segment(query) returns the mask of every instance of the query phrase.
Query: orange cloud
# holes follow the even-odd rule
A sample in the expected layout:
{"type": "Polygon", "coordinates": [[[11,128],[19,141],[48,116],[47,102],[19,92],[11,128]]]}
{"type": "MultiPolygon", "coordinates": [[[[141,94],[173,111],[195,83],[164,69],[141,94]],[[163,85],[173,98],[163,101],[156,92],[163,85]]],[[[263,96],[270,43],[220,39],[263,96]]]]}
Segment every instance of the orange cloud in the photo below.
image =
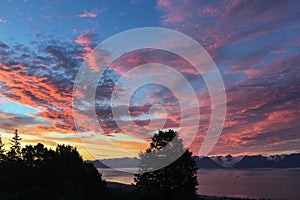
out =
{"type": "MultiPolygon", "coordinates": [[[[41,111],[34,116],[38,117],[42,117],[47,120],[52,121],[53,124],[58,126],[65,123],[59,121],[61,120],[70,122],[72,119],[72,111],[71,107],[72,103],[71,94],[63,93],[60,92],[59,88],[49,80],[44,77],[40,77],[32,75],[27,75],[23,72],[28,69],[27,67],[18,65],[12,66],[7,66],[3,64],[0,64],[1,71],[0,76],[1,81],[5,83],[2,86],[6,88],[6,90],[0,90],[1,94],[11,101],[27,105],[28,105],[41,111]],[[45,108],[45,107],[39,103],[41,101],[46,102],[49,108],[45,108]],[[14,68],[14,72],[8,71],[6,70],[10,68],[14,68]]],[[[69,125],[67,130],[74,130],[74,126],[69,125]]]]}
{"type": "Polygon", "coordinates": [[[86,54],[83,55],[86,55],[92,51],[92,50],[91,46],[90,48],[91,38],[89,37],[85,34],[80,34],[80,36],[73,41],[83,46],[85,51],[86,51],[86,54]]]}

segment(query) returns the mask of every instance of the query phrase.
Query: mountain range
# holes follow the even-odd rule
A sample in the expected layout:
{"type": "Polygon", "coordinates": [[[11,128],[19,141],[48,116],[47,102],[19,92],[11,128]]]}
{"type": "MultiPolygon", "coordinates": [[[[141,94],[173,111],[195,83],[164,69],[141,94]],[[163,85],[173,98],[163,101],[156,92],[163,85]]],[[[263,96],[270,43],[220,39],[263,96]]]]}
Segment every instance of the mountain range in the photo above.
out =
{"type": "MultiPolygon", "coordinates": [[[[281,155],[264,156],[260,155],[249,156],[249,155],[235,157],[230,155],[224,156],[200,157],[196,156],[192,157],[196,164],[199,169],[229,169],[233,168],[235,169],[258,168],[291,168],[300,167],[300,153],[297,154],[281,155]]],[[[90,161],[90,160],[86,161],[94,164],[98,168],[138,168],[140,163],[139,158],[133,158],[126,157],[122,158],[118,158],[99,160],[90,161]]]]}

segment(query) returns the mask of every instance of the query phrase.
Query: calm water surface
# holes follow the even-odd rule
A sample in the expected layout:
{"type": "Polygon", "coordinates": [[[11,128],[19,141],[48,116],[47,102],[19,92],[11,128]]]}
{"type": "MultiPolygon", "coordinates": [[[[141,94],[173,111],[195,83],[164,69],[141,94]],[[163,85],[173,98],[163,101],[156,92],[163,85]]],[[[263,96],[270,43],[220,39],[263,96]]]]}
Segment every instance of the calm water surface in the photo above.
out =
{"type": "MultiPolygon", "coordinates": [[[[236,170],[207,170],[202,169],[198,170],[198,180],[199,184],[198,189],[198,193],[203,195],[224,196],[238,197],[261,198],[281,199],[296,200],[300,200],[300,167],[295,169],[262,169],[236,170]]],[[[133,183],[133,174],[115,170],[116,169],[99,169],[103,176],[107,181],[112,181],[129,184],[133,183]]],[[[132,169],[133,173],[136,169],[132,169]]]]}

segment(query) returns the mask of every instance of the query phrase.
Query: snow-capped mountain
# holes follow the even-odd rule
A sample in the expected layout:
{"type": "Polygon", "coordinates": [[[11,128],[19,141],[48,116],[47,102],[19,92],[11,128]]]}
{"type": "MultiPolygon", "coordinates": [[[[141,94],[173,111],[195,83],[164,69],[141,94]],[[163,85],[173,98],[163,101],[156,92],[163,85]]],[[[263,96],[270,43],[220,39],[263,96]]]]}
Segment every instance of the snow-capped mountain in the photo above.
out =
{"type": "Polygon", "coordinates": [[[244,156],[232,157],[234,156],[228,155],[226,156],[215,156],[211,157],[212,160],[217,163],[221,165],[222,167],[227,168],[232,168],[234,165],[242,160],[244,156]]]}
{"type": "MultiPolygon", "coordinates": [[[[300,152],[299,154],[281,155],[265,156],[259,155],[251,156],[245,155],[247,156],[239,156],[235,157],[230,155],[224,156],[202,157],[194,156],[193,158],[198,168],[212,169],[233,168],[285,168],[300,167],[300,152]]],[[[90,161],[85,162],[90,162],[94,164],[98,168],[106,168],[110,167],[115,168],[138,168],[140,163],[140,158],[130,158],[126,157],[124,158],[119,158],[109,159],[90,161]]]]}
{"type": "Polygon", "coordinates": [[[300,167],[300,154],[292,154],[288,155],[280,155],[270,156],[268,157],[260,155],[252,156],[246,156],[239,162],[237,163],[232,167],[237,168],[289,168],[300,167]]]}

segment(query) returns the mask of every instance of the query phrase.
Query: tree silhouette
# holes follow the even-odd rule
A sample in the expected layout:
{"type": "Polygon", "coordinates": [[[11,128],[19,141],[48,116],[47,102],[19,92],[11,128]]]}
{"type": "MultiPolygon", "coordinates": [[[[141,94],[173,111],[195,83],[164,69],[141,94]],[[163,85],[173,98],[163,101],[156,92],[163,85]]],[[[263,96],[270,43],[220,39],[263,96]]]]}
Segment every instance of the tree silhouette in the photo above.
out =
{"type": "Polygon", "coordinates": [[[4,143],[3,145],[1,134],[0,137],[0,162],[4,160],[5,160],[5,153],[4,155],[5,151],[3,147],[5,146],[4,145],[4,143]]]}
{"type": "Polygon", "coordinates": [[[141,163],[139,171],[139,174],[135,174],[134,183],[137,190],[141,195],[142,199],[165,199],[183,197],[187,199],[192,199],[196,196],[197,176],[197,168],[195,163],[192,159],[192,152],[184,148],[182,140],[178,138],[178,133],[172,130],[164,132],[160,131],[152,137],[152,141],[149,148],[143,153],[140,153],[141,163]],[[178,159],[169,165],[161,169],[154,171],[150,171],[156,168],[158,163],[163,162],[173,156],[178,154],[181,155],[178,159]]]}
{"type": "Polygon", "coordinates": [[[20,142],[22,139],[18,134],[17,128],[14,133],[14,135],[10,141],[11,145],[10,150],[7,154],[9,160],[17,161],[21,159],[21,146],[20,142]]]}
{"type": "Polygon", "coordinates": [[[57,145],[55,152],[56,155],[54,159],[54,163],[55,165],[50,168],[53,169],[57,172],[53,175],[56,176],[56,180],[59,184],[56,183],[56,190],[60,191],[60,193],[65,195],[74,193],[74,189],[80,193],[75,196],[80,196],[81,194],[82,199],[93,199],[97,196],[99,191],[106,188],[106,182],[102,178],[102,174],[99,173],[95,167],[85,164],[81,156],[78,152],[76,148],[68,145],[57,145]]]}
{"type": "Polygon", "coordinates": [[[44,164],[45,164],[45,160],[47,160],[49,150],[46,148],[45,148],[43,144],[39,143],[38,144],[34,146],[30,145],[26,145],[21,151],[23,160],[27,165],[28,166],[32,166],[32,167],[36,166],[40,166],[44,164]]]}
{"type": "MultiPolygon", "coordinates": [[[[68,145],[58,145],[55,151],[47,148],[43,144],[39,143],[36,145],[27,145],[21,149],[20,142],[21,139],[16,130],[12,139],[11,140],[11,149],[7,154],[9,158],[0,162],[0,175],[1,179],[6,181],[0,181],[0,199],[9,199],[13,200],[24,199],[29,199],[33,200],[38,199],[53,199],[76,200],[96,200],[100,198],[106,187],[106,182],[102,179],[102,175],[98,171],[92,164],[85,163],[76,148],[68,145]]],[[[0,145],[2,143],[0,137],[0,145]]]]}

